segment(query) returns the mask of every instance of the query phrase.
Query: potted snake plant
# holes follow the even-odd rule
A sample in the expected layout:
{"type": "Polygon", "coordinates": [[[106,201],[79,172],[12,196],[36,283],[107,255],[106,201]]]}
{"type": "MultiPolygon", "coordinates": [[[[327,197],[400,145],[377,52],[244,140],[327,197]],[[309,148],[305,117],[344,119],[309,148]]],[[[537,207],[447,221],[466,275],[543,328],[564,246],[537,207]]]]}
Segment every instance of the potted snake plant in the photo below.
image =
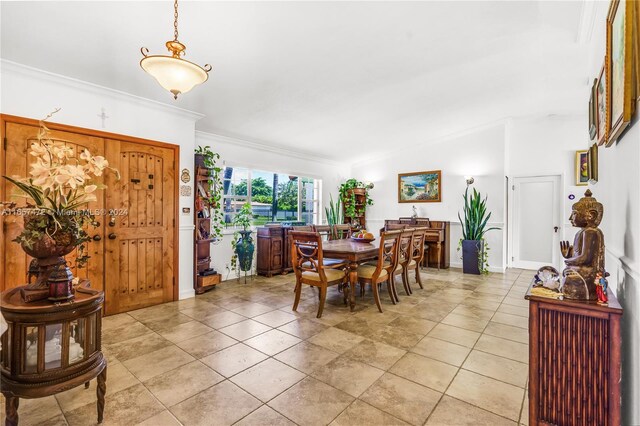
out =
{"type": "Polygon", "coordinates": [[[488,265],[487,261],[489,249],[484,237],[487,232],[499,228],[485,228],[491,216],[491,212],[488,212],[486,207],[487,197],[483,199],[478,191],[474,187],[472,195],[470,194],[468,185],[464,195],[464,210],[463,208],[464,220],[458,212],[459,219],[462,226],[462,238],[460,241],[458,250],[462,249],[463,272],[471,274],[483,274],[488,272],[488,265]]]}

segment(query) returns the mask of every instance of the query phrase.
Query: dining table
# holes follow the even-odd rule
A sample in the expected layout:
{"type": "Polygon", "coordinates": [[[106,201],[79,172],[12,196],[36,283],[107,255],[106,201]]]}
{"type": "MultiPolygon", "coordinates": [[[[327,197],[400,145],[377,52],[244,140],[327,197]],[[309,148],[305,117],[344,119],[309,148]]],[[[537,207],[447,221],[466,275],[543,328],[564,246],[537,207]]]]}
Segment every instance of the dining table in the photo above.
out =
{"type": "Polygon", "coordinates": [[[350,293],[349,301],[351,312],[355,307],[355,291],[358,280],[358,276],[357,269],[360,264],[377,258],[379,253],[379,240],[375,240],[371,242],[362,242],[348,238],[326,241],[322,243],[323,258],[341,259],[348,261],[350,293]]]}

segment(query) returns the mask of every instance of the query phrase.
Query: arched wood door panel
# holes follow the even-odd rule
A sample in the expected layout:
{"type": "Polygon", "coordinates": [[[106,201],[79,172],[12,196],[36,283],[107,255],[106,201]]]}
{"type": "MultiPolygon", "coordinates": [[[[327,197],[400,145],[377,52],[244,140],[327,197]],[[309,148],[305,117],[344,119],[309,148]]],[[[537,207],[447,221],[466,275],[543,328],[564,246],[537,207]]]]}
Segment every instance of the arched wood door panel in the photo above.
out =
{"type": "Polygon", "coordinates": [[[107,192],[106,201],[107,211],[113,215],[108,219],[105,260],[106,269],[113,272],[106,275],[105,282],[108,295],[106,313],[122,312],[173,300],[174,273],[173,266],[174,250],[173,235],[175,220],[174,190],[175,180],[174,151],[170,149],[136,144],[114,140],[106,140],[106,153],[111,165],[120,170],[121,178],[118,182],[113,176],[107,176],[107,184],[115,190],[107,192]]]}
{"type": "MultiPolygon", "coordinates": [[[[10,176],[24,177],[29,175],[30,167],[35,158],[29,154],[31,144],[37,141],[37,135],[39,128],[35,126],[8,122],[5,129],[6,144],[5,175],[10,176]]],[[[26,284],[28,267],[32,258],[25,253],[17,243],[12,241],[20,234],[23,228],[23,218],[19,216],[4,216],[4,260],[4,277],[2,290],[26,284]]],[[[90,259],[82,269],[76,266],[77,249],[65,257],[75,277],[88,277],[91,281],[93,288],[103,290],[103,257],[104,218],[99,216],[95,217],[100,224],[96,229],[87,225],[86,229],[89,235],[97,239],[86,243],[90,259]]],[[[95,155],[104,156],[104,142],[102,138],[61,131],[52,130],[51,137],[54,141],[71,147],[74,151],[74,156],[78,156],[85,148],[95,155]]],[[[6,201],[16,201],[19,206],[25,206],[25,198],[17,197],[16,187],[5,179],[2,179],[6,201]]],[[[104,191],[96,191],[97,201],[89,204],[88,209],[99,214],[104,206],[104,191]]],[[[104,177],[98,177],[96,182],[102,184],[104,177]]]]}

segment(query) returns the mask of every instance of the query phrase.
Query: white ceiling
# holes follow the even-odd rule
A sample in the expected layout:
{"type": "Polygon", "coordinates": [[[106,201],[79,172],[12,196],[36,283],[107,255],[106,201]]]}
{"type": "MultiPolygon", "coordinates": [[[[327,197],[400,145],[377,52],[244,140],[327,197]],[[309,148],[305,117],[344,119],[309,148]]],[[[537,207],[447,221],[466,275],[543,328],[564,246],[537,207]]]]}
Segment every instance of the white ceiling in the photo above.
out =
{"type": "Polygon", "coordinates": [[[355,161],[507,117],[534,114],[570,114],[583,112],[588,85],[585,44],[576,41],[581,29],[583,2],[180,2],[180,41],[187,45],[187,59],[200,64],[210,63],[213,68],[208,82],[175,100],[139,68],[140,47],[147,46],[152,53],[164,53],[164,42],[172,37],[172,2],[53,2],[1,2],[1,54],[2,58],[203,113],[207,116],[197,123],[197,129],[322,156],[355,161]]]}

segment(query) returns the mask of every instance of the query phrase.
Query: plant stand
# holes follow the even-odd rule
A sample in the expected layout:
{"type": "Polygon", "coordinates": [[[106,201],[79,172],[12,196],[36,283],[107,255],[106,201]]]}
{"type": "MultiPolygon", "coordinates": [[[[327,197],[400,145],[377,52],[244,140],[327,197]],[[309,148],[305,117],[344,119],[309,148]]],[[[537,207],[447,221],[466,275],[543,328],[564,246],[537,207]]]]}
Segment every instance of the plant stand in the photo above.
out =
{"type": "Polygon", "coordinates": [[[201,294],[215,287],[221,280],[221,275],[211,268],[211,245],[214,240],[211,235],[212,231],[212,214],[211,209],[207,204],[206,200],[209,196],[208,190],[212,179],[212,170],[202,167],[196,167],[195,178],[196,191],[194,199],[195,232],[194,239],[195,243],[194,252],[195,273],[194,280],[194,287],[196,294],[201,294]]]}
{"type": "Polygon", "coordinates": [[[365,213],[366,205],[366,188],[352,188],[347,191],[347,197],[342,200],[344,223],[352,225],[352,228],[357,229],[366,229],[366,217],[365,213]],[[352,217],[347,213],[347,208],[351,206],[353,198],[355,198],[355,213],[352,217]]]}

